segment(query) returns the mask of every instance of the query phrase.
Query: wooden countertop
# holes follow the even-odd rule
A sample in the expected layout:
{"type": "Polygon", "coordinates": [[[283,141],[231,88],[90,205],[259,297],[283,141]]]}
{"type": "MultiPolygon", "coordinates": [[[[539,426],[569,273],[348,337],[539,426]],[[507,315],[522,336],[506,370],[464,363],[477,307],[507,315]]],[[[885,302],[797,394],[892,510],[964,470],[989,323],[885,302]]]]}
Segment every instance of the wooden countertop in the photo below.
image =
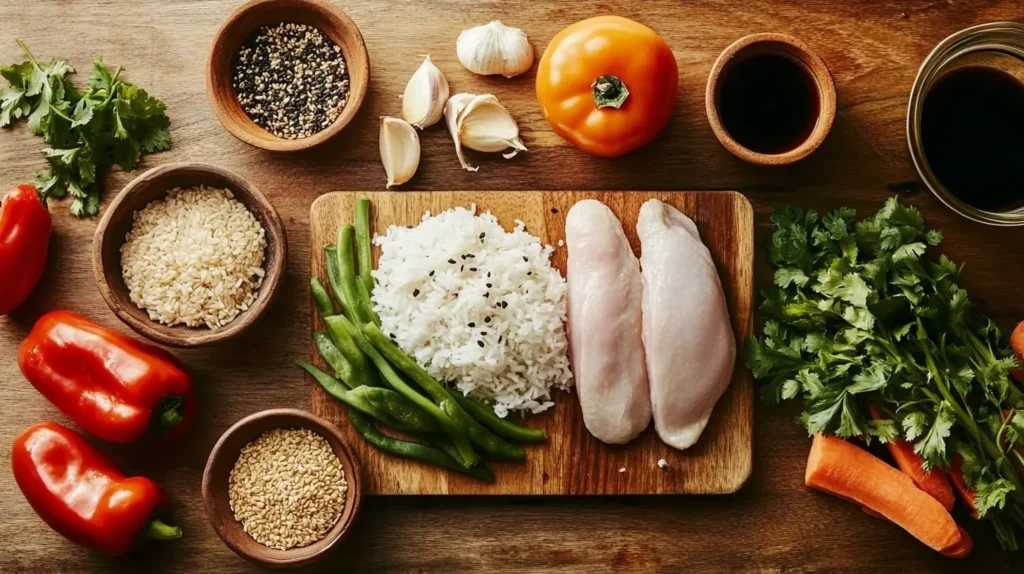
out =
{"type": "MultiPolygon", "coordinates": [[[[111,327],[121,325],[101,300],[92,279],[89,250],[96,219],[74,220],[63,203],[52,204],[55,222],[49,266],[35,295],[12,316],[0,318],[0,549],[0,572],[218,572],[255,570],[222,545],[205,518],[199,491],[205,457],[221,432],[244,415],[270,407],[310,407],[308,383],[292,365],[293,358],[308,355],[309,206],[320,193],[337,189],[382,189],[385,179],[377,148],[377,116],[398,113],[401,89],[425,52],[445,71],[454,91],[495,92],[520,122],[529,152],[510,161],[487,157],[476,174],[460,170],[448,135],[441,126],[424,134],[421,170],[409,189],[738,189],[752,200],[757,216],[759,250],[768,234],[767,213],[782,202],[824,208],[848,204],[868,214],[895,192],[923,210],[929,224],[945,232],[944,252],[965,266],[964,281],[971,294],[1004,328],[1024,317],[1024,302],[1019,298],[1024,231],[975,225],[946,210],[916,179],[905,145],[905,108],[914,73],[927,52],[947,34],[973,24],[1021,17],[1020,2],[841,2],[829,1],[475,2],[448,0],[383,3],[371,0],[338,2],[363,31],[373,65],[369,102],[344,134],[313,152],[291,155],[268,154],[233,139],[215,120],[204,95],[204,60],[215,30],[239,2],[232,0],[86,0],[54,2],[0,1],[0,64],[23,60],[12,39],[20,36],[39,58],[64,57],[86,75],[95,55],[126,67],[126,77],[168,102],[174,149],[145,159],[142,170],[169,161],[206,161],[236,171],[263,189],[285,220],[290,258],[280,296],[266,317],[248,333],[218,348],[177,353],[196,374],[200,408],[197,426],[178,447],[154,454],[142,446],[108,450],[127,471],[149,475],[166,486],[171,500],[171,518],[185,529],[185,538],[121,559],[108,559],[76,547],[45,527],[27,504],[10,475],[7,445],[32,422],[64,419],[22,378],[14,361],[16,346],[44,310],[69,307],[111,327]],[[497,18],[524,29],[539,53],[559,29],[583,17],[612,12],[643,21],[662,33],[677,55],[681,77],[679,100],[671,126],[642,152],[612,160],[587,156],[561,141],[545,124],[534,101],[531,73],[512,80],[473,77],[456,62],[455,39],[462,29],[497,18]],[[704,114],[704,83],[716,55],[737,37],[759,31],[784,31],[806,40],[829,63],[838,88],[839,109],[832,135],[816,153],[803,162],[781,169],[755,168],[732,157],[716,142],[704,114]]],[[[795,409],[756,406],[754,476],[737,495],[718,497],[542,498],[369,498],[354,534],[322,568],[367,571],[619,571],[1020,571],[1024,558],[1000,552],[988,525],[968,524],[976,546],[967,563],[943,559],[894,526],[870,518],[853,505],[803,488],[802,479],[809,440],[791,420],[795,409]]],[[[21,127],[0,133],[0,188],[28,180],[42,165],[42,142],[21,127]]],[[[132,177],[116,172],[106,180],[107,200],[132,177]]]]}

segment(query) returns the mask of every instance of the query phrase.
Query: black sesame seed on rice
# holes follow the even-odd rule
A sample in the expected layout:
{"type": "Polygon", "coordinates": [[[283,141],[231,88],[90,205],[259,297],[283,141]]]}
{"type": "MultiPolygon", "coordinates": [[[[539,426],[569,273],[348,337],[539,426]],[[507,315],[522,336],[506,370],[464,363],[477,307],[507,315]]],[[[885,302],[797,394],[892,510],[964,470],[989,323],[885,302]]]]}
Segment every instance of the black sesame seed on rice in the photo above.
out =
{"type": "Polygon", "coordinates": [[[456,264],[456,261],[453,259],[449,259],[448,262],[450,264],[456,264]]]}
{"type": "Polygon", "coordinates": [[[483,342],[483,341],[478,340],[477,343],[479,347],[483,348],[486,345],[483,342]]]}
{"type": "Polygon", "coordinates": [[[475,322],[471,322],[466,325],[470,328],[474,328],[476,326],[475,322]]]}
{"type": "Polygon", "coordinates": [[[313,26],[294,23],[280,23],[275,25],[261,27],[248,37],[235,58],[232,74],[232,84],[241,107],[254,122],[274,135],[286,139],[299,139],[311,136],[327,128],[337,119],[348,100],[350,80],[342,52],[339,46],[321,31],[313,26]]]}
{"type": "Polygon", "coordinates": [[[491,317],[485,317],[484,321],[486,322],[484,323],[490,323],[491,319],[491,317]]]}
{"type": "Polygon", "coordinates": [[[413,297],[417,297],[419,295],[420,291],[419,289],[414,289],[413,293],[413,297]]]}

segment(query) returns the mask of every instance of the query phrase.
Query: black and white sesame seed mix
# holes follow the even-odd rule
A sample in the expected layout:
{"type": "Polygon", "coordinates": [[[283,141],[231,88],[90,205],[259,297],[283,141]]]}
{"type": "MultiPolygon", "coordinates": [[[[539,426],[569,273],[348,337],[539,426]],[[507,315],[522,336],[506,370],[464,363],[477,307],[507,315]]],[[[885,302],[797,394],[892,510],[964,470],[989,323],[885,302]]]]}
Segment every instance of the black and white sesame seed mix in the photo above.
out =
{"type": "Polygon", "coordinates": [[[339,46],[320,30],[312,26],[294,23],[281,23],[274,26],[262,26],[248,38],[238,53],[233,67],[232,82],[238,100],[245,113],[258,125],[280,138],[297,139],[309,137],[327,128],[337,119],[347,102],[349,94],[349,78],[343,54],[339,46]]]}

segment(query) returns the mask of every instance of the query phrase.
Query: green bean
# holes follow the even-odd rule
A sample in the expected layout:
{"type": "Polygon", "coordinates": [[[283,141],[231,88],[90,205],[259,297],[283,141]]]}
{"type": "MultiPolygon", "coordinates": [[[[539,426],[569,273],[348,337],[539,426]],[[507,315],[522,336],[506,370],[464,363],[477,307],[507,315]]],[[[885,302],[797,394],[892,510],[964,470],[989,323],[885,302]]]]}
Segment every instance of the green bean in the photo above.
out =
{"type": "Polygon", "coordinates": [[[421,432],[438,432],[440,428],[435,420],[431,418],[421,409],[406,398],[391,389],[364,386],[355,388],[346,394],[350,397],[356,397],[369,403],[383,411],[403,425],[406,429],[421,432]]]}
{"type": "Polygon", "coordinates": [[[378,326],[381,326],[381,321],[374,309],[370,293],[361,281],[356,281],[357,295],[361,304],[363,304],[372,322],[378,326]]]}
{"type": "Polygon", "coordinates": [[[365,287],[368,295],[372,293],[374,286],[374,282],[371,274],[372,268],[372,255],[370,221],[370,199],[363,197],[356,199],[355,210],[355,228],[358,263],[358,276],[361,282],[365,287]]]}
{"type": "Polygon", "coordinates": [[[492,407],[472,397],[466,396],[457,391],[452,391],[453,397],[469,414],[486,427],[499,436],[517,443],[540,443],[546,440],[543,430],[524,427],[506,419],[501,418],[496,415],[492,407]]]}
{"type": "Polygon", "coordinates": [[[457,402],[450,398],[442,401],[440,405],[443,411],[457,423],[465,427],[471,443],[479,447],[488,459],[525,460],[525,451],[522,446],[507,441],[493,434],[462,409],[457,402]]]}
{"type": "Polygon", "coordinates": [[[467,468],[479,461],[479,456],[473,449],[468,439],[466,428],[456,424],[442,409],[408,385],[381,354],[366,338],[360,330],[343,316],[339,315],[325,319],[329,326],[335,323],[349,333],[363,352],[377,368],[384,379],[391,388],[411,401],[432,416],[439,423],[441,427],[453,440],[462,456],[457,460],[467,468]]]}
{"type": "Polygon", "coordinates": [[[329,321],[328,317],[324,317],[328,335],[333,344],[337,348],[352,367],[352,375],[348,381],[352,387],[358,387],[363,385],[380,386],[380,382],[375,369],[367,360],[366,356],[360,349],[349,333],[336,321],[329,321]]]}
{"type": "Polygon", "coordinates": [[[431,397],[455,423],[466,431],[471,442],[486,453],[504,459],[522,460],[525,456],[525,452],[522,448],[496,436],[469,415],[453,398],[450,392],[406,354],[375,325],[371,323],[363,326],[362,331],[366,338],[388,361],[407,376],[431,397]]]}
{"type": "Polygon", "coordinates": [[[348,304],[353,307],[349,319],[358,325],[366,324],[372,321],[365,305],[361,303],[356,286],[357,282],[353,257],[355,231],[353,225],[344,225],[339,228],[336,248],[338,267],[338,274],[341,289],[348,304]]]}
{"type": "Polygon", "coordinates": [[[353,368],[352,366],[333,343],[327,333],[321,330],[317,330],[314,334],[314,342],[320,354],[328,365],[334,370],[337,377],[345,381],[351,381],[353,378],[353,368]]]}
{"type": "MultiPolygon", "coordinates": [[[[345,382],[331,376],[306,361],[298,360],[296,365],[311,375],[315,380],[328,394],[349,406],[358,410],[397,430],[410,431],[415,429],[409,428],[400,421],[390,416],[387,412],[366,400],[348,387],[345,382]]],[[[364,389],[370,387],[358,387],[364,389]]]]}
{"type": "Polygon", "coordinates": [[[349,419],[358,432],[368,443],[381,450],[397,456],[430,464],[465,474],[483,481],[493,482],[494,478],[493,471],[485,464],[481,463],[467,468],[462,466],[453,458],[443,451],[420,443],[396,439],[379,432],[370,420],[361,412],[349,410],[349,419]]]}
{"type": "Polygon", "coordinates": [[[336,297],[342,308],[342,313],[352,321],[356,320],[353,314],[355,310],[353,302],[347,300],[342,285],[339,268],[338,253],[336,245],[332,244],[324,247],[324,252],[329,283],[336,297]]]}
{"type": "Polygon", "coordinates": [[[334,304],[321,281],[316,277],[311,277],[310,284],[311,291],[317,311],[323,317],[338,314],[334,304]]]}

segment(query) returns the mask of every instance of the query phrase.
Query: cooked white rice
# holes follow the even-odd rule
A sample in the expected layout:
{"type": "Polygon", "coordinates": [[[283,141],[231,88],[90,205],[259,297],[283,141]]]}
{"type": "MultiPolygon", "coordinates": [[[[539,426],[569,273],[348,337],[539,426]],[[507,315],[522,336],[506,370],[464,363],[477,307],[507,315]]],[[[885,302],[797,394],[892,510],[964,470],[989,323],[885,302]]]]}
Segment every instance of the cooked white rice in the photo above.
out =
{"type": "Polygon", "coordinates": [[[506,232],[490,212],[477,216],[475,206],[469,209],[459,207],[431,217],[429,211],[418,226],[411,228],[393,226],[373,240],[383,251],[374,277],[377,283],[372,299],[384,330],[435,378],[455,385],[461,392],[492,402],[496,413],[504,418],[510,410],[540,412],[553,405],[551,391],[571,386],[571,375],[567,353],[565,280],[549,261],[553,248],[542,244],[538,238],[529,234],[520,220],[512,232],[506,232]]]}
{"type": "Polygon", "coordinates": [[[171,190],[165,199],[154,201],[134,213],[132,226],[121,248],[122,273],[132,301],[149,315],[152,320],[169,325],[183,324],[193,328],[203,325],[213,329],[231,322],[238,314],[251,306],[264,277],[265,231],[252,213],[227,190],[201,187],[171,190]]]}

